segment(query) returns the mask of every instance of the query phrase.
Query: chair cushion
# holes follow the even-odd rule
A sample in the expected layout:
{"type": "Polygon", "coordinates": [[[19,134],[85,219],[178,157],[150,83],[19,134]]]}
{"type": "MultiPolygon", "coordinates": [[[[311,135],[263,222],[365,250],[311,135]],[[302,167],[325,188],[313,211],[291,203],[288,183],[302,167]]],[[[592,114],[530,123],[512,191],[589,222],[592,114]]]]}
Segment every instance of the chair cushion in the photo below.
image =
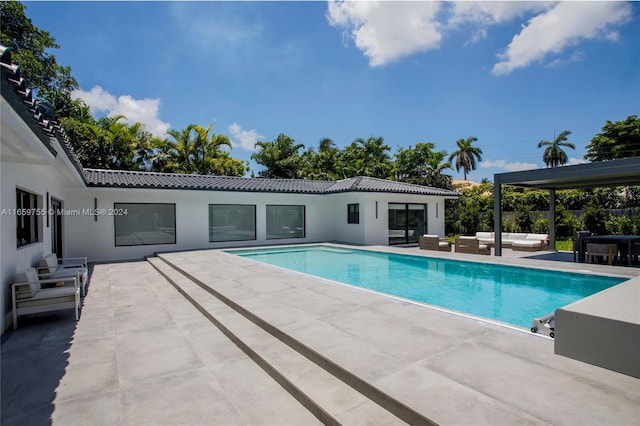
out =
{"type": "Polygon", "coordinates": [[[494,233],[492,232],[476,232],[476,238],[482,240],[494,240],[494,233]]]}
{"type": "Polygon", "coordinates": [[[31,283],[16,286],[16,298],[19,299],[32,298],[41,288],[37,271],[33,268],[29,268],[16,274],[15,279],[15,283],[31,283]]]}
{"type": "Polygon", "coordinates": [[[29,300],[18,302],[18,307],[23,308],[44,305],[55,303],[75,302],[75,287],[53,287],[51,288],[44,288],[39,291],[29,300]]]}
{"type": "Polygon", "coordinates": [[[515,240],[512,242],[512,246],[519,247],[540,247],[541,245],[541,241],[539,240],[515,240]]]}
{"type": "Polygon", "coordinates": [[[39,260],[38,267],[43,269],[47,268],[46,273],[53,273],[59,268],[57,256],[55,253],[51,253],[39,260]]]}
{"type": "Polygon", "coordinates": [[[542,234],[530,233],[526,235],[526,239],[529,240],[545,241],[549,239],[549,236],[546,234],[542,234]]]}

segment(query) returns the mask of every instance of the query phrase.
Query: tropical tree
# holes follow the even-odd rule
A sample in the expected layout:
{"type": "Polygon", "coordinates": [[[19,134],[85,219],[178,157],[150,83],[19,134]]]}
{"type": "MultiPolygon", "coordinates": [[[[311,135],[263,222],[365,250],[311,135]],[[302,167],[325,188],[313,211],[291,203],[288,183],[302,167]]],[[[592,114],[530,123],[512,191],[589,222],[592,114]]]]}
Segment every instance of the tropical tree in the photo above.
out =
{"type": "Polygon", "coordinates": [[[13,62],[20,66],[21,76],[25,78],[29,87],[37,90],[39,98],[44,100],[53,107],[58,118],[69,116],[73,107],[73,101],[70,95],[72,91],[78,88],[78,83],[71,73],[70,67],[62,66],[58,64],[55,56],[48,51],[60,48],[50,33],[35,26],[25,13],[25,5],[16,1],[2,1],[0,5],[0,43],[11,49],[13,62]]]}
{"type": "Polygon", "coordinates": [[[192,137],[192,133],[196,124],[190,124],[182,130],[171,129],[166,132],[169,137],[174,140],[166,140],[167,144],[161,148],[162,156],[166,156],[166,171],[181,173],[193,173],[196,167],[193,161],[195,149],[195,143],[192,137]]]}
{"type": "Polygon", "coordinates": [[[317,153],[312,146],[304,152],[301,157],[301,162],[298,177],[306,179],[317,180],[335,180],[339,178],[338,165],[338,156],[340,151],[335,145],[332,139],[328,138],[324,138],[320,140],[317,153]]]}
{"type": "Polygon", "coordinates": [[[211,133],[213,125],[205,127],[194,124],[190,124],[182,130],[171,129],[166,134],[172,139],[163,139],[155,138],[150,141],[153,148],[153,155],[149,157],[149,164],[154,171],[209,175],[243,176],[248,169],[246,162],[232,158],[228,152],[220,148],[224,146],[232,147],[228,136],[211,133]]]}
{"type": "Polygon", "coordinates": [[[464,174],[464,179],[465,181],[469,172],[477,168],[477,162],[482,161],[482,149],[471,145],[478,140],[476,137],[470,137],[466,139],[460,139],[456,142],[458,149],[449,156],[450,163],[455,157],[455,168],[458,173],[462,167],[464,174]]]}
{"type": "Polygon", "coordinates": [[[214,161],[222,156],[222,151],[219,149],[223,146],[231,147],[231,143],[228,137],[224,135],[209,134],[214,127],[211,123],[207,128],[197,125],[193,126],[193,130],[195,134],[194,147],[192,154],[193,158],[192,162],[196,173],[204,175],[210,174],[214,161]]]}
{"type": "Polygon", "coordinates": [[[614,122],[608,121],[602,128],[602,132],[596,135],[586,147],[587,151],[584,158],[591,161],[602,161],[640,156],[640,117],[633,115],[628,117],[623,121],[618,121],[614,122]]]}
{"type": "Polygon", "coordinates": [[[297,178],[301,162],[299,150],[305,147],[303,144],[296,144],[294,139],[284,134],[280,134],[274,141],[262,141],[256,142],[255,146],[260,150],[252,154],[251,157],[257,163],[265,167],[265,170],[259,171],[258,176],[268,178],[297,178]]]}
{"type": "Polygon", "coordinates": [[[69,116],[60,118],[60,122],[73,148],[76,155],[84,167],[93,168],[100,168],[105,166],[100,160],[106,156],[101,153],[102,148],[100,144],[100,139],[101,131],[92,115],[89,107],[80,99],[73,101],[69,116]]]}
{"type": "Polygon", "coordinates": [[[451,163],[444,161],[447,155],[445,151],[434,152],[435,145],[432,143],[419,143],[414,147],[405,148],[399,147],[395,155],[394,168],[394,174],[395,180],[410,183],[436,187],[449,188],[451,185],[451,177],[444,174],[444,171],[451,168],[451,163]]]}
{"type": "Polygon", "coordinates": [[[393,170],[393,164],[389,155],[390,147],[384,141],[384,137],[370,137],[366,139],[360,138],[355,139],[342,153],[340,160],[340,166],[342,171],[343,177],[366,176],[381,178],[386,179],[392,176],[393,170]]]}
{"type": "Polygon", "coordinates": [[[538,143],[538,148],[546,147],[546,148],[543,154],[543,160],[547,167],[556,167],[564,165],[568,162],[568,157],[566,153],[561,147],[567,147],[575,150],[575,145],[568,141],[568,136],[572,132],[565,130],[555,137],[553,141],[543,140],[538,143]]]}

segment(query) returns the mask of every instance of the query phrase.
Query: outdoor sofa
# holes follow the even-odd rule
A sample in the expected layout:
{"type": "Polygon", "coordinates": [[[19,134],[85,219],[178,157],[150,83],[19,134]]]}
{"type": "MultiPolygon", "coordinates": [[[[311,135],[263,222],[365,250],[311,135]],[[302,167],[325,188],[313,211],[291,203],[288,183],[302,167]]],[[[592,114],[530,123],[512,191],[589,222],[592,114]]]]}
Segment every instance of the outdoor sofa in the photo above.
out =
{"type": "MultiPolygon", "coordinates": [[[[549,234],[529,233],[512,233],[502,232],[502,247],[511,247],[512,250],[527,251],[532,251],[545,250],[549,248],[549,234]]],[[[477,232],[476,237],[480,242],[481,244],[485,244],[490,247],[495,245],[495,236],[494,232],[477,232]]]]}
{"type": "Polygon", "coordinates": [[[472,236],[460,236],[455,239],[455,252],[460,253],[481,254],[486,255],[490,255],[490,247],[486,244],[482,244],[476,237],[472,236]]]}
{"type": "Polygon", "coordinates": [[[14,283],[12,286],[12,298],[13,330],[17,329],[18,317],[22,315],[68,309],[75,309],[76,322],[79,318],[80,302],[80,287],[78,274],[59,278],[41,279],[38,274],[35,268],[32,267],[16,274],[14,283]]]}
{"type": "Polygon", "coordinates": [[[445,238],[441,238],[437,235],[431,235],[425,234],[419,238],[419,246],[421,250],[431,250],[444,251],[451,252],[451,245],[449,241],[445,238]]]}

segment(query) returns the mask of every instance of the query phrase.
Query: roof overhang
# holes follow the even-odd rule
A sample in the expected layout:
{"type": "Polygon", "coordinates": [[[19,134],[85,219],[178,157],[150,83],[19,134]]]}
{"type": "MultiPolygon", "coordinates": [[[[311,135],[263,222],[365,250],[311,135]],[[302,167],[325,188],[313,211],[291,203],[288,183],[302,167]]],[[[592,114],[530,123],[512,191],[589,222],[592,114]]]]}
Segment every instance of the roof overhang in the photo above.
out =
{"type": "Polygon", "coordinates": [[[600,187],[612,187],[619,186],[640,185],[640,157],[629,158],[558,167],[514,172],[494,174],[494,185],[506,185],[549,190],[576,189],[586,189],[600,187]]]}

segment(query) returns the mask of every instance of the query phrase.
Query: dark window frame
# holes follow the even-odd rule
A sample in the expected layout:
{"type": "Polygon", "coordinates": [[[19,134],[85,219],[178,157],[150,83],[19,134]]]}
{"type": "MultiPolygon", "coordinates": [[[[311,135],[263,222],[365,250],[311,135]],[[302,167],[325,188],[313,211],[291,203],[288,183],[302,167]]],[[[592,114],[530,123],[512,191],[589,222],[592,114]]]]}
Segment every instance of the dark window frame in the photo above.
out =
{"type": "Polygon", "coordinates": [[[177,244],[177,229],[176,222],[177,216],[176,207],[176,203],[152,203],[148,202],[144,203],[136,202],[114,202],[114,243],[116,247],[130,247],[152,245],[158,245],[177,244]],[[124,209],[129,209],[125,206],[130,206],[133,205],[152,205],[173,206],[173,242],[164,242],[158,243],[154,242],[150,243],[128,244],[118,244],[117,233],[118,217],[122,217],[124,215],[115,214],[124,209]]]}
{"type": "Polygon", "coordinates": [[[257,240],[257,206],[254,204],[248,204],[226,203],[221,204],[208,204],[209,224],[209,228],[211,228],[211,206],[226,206],[249,207],[253,207],[253,238],[248,238],[228,240],[212,240],[212,235],[209,231],[209,242],[216,243],[230,242],[237,241],[253,241],[257,240]]]}
{"type": "Polygon", "coordinates": [[[266,240],[281,239],[295,239],[306,238],[306,205],[292,204],[266,204],[265,207],[265,211],[266,219],[265,217],[266,232],[265,236],[266,240]],[[282,236],[272,236],[276,234],[272,234],[270,238],[269,229],[269,222],[268,211],[270,207],[293,207],[302,208],[302,235],[293,237],[291,233],[287,235],[283,234],[282,236]]]}
{"type": "Polygon", "coordinates": [[[40,242],[40,218],[38,205],[40,196],[39,195],[20,188],[16,188],[16,238],[17,248],[19,248],[36,243],[40,242]]]}
{"type": "Polygon", "coordinates": [[[351,203],[353,204],[348,204],[347,209],[347,223],[350,224],[359,224],[360,213],[359,208],[359,203],[351,203]]]}

